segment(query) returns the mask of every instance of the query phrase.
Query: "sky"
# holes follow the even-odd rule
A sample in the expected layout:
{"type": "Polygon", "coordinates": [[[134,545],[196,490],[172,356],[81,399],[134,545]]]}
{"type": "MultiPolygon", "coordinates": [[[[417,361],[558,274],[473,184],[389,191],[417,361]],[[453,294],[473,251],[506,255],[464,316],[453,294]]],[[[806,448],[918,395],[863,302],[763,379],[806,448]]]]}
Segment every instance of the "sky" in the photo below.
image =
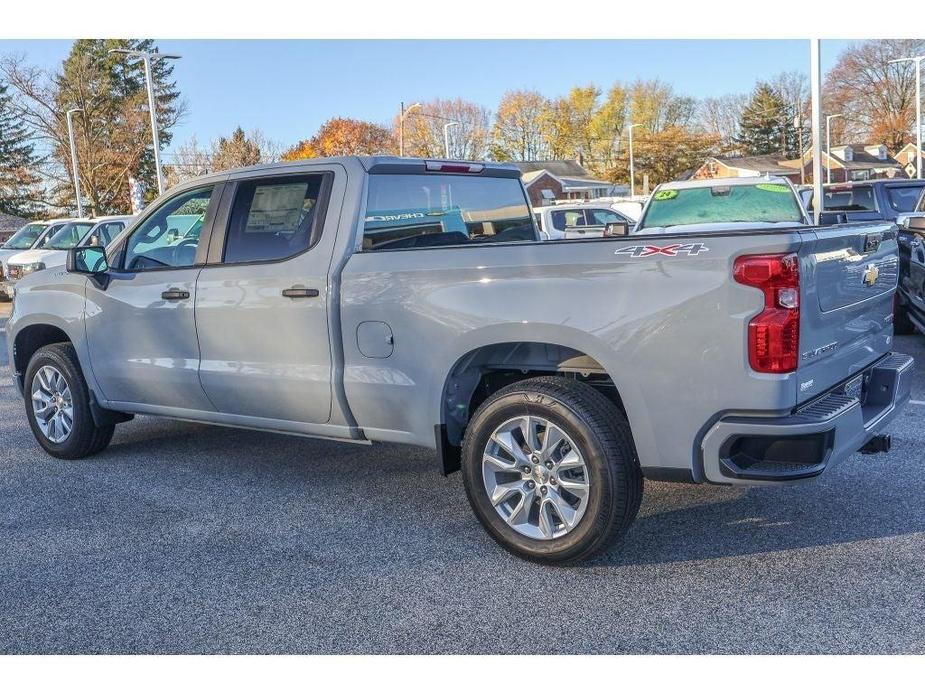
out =
{"type": "MultiPolygon", "coordinates": [[[[163,40],[156,40],[160,50],[184,56],[175,64],[174,77],[189,109],[184,121],[174,129],[174,139],[166,154],[194,135],[202,145],[231,132],[238,124],[246,130],[256,128],[285,147],[310,137],[329,117],[342,116],[389,124],[403,102],[460,97],[494,110],[505,90],[524,88],[535,89],[549,97],[564,95],[573,86],[593,83],[605,89],[613,83],[657,78],[672,84],[678,93],[699,98],[751,91],[757,79],[793,70],[809,73],[809,40],[439,40],[163,40]]],[[[56,69],[70,49],[71,40],[0,40],[0,54],[24,53],[33,64],[56,69]]],[[[822,41],[822,69],[826,71],[849,41],[822,41]]]]}

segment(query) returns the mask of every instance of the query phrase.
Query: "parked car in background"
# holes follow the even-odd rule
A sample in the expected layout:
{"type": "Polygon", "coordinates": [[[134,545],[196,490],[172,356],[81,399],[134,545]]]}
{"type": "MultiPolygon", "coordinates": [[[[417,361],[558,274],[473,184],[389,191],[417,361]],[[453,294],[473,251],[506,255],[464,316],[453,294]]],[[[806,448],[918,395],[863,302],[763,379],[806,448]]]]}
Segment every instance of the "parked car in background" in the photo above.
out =
{"type": "Polygon", "coordinates": [[[633,225],[633,221],[604,204],[587,203],[565,204],[534,208],[534,215],[543,239],[548,240],[600,238],[604,236],[608,225],[625,224],[628,231],[633,225]]]}
{"type": "Polygon", "coordinates": [[[604,197],[591,200],[589,202],[599,205],[603,203],[609,208],[618,212],[633,222],[638,220],[646,203],[649,199],[649,195],[637,195],[632,197],[604,197]]]}
{"type": "Polygon", "coordinates": [[[25,276],[37,271],[65,265],[68,250],[79,245],[105,245],[123,230],[133,218],[129,216],[108,216],[91,219],[78,219],[70,220],[60,226],[54,234],[47,236],[42,245],[12,256],[7,261],[7,269],[2,289],[10,297],[17,282],[25,276]]]}
{"type": "MultiPolygon", "coordinates": [[[[186,182],[162,197],[108,247],[77,247],[68,254],[67,272],[36,272],[21,281],[6,329],[9,361],[34,437],[50,455],[72,460],[103,451],[117,424],[138,413],[361,443],[396,442],[436,449],[444,473],[460,470],[473,511],[494,540],[518,555],[542,562],[574,561],[600,552],[630,526],[640,506],[644,478],[729,485],[781,483],[814,477],[858,451],[883,452],[890,447],[883,430],[910,398],[912,358],[892,352],[891,313],[898,255],[892,224],[807,227],[790,188],[702,190],[689,206],[686,189],[661,199],[689,210],[703,205],[711,215],[740,194],[746,228],[589,239],[584,242],[539,240],[519,169],[495,163],[426,161],[391,157],[342,157],[241,169],[186,182]],[[204,213],[197,232],[172,233],[175,218],[204,213]]],[[[420,475],[394,491],[396,504],[427,481],[420,475]]],[[[685,215],[662,210],[660,201],[648,208],[664,225],[685,215]]]]}
{"type": "MultiPolygon", "coordinates": [[[[843,213],[847,221],[895,221],[899,215],[914,211],[925,189],[925,179],[878,179],[869,181],[828,184],[823,186],[823,212],[843,213]]],[[[807,211],[813,212],[813,191],[809,188],[800,193],[807,211]]]]}
{"type": "Polygon", "coordinates": [[[925,188],[924,186],[913,210],[899,214],[896,219],[900,259],[900,269],[899,284],[894,305],[894,321],[895,331],[900,334],[908,334],[917,329],[925,334],[925,188]]]}
{"type": "Polygon", "coordinates": [[[21,228],[0,247],[0,299],[9,300],[11,297],[6,288],[7,262],[11,257],[30,249],[39,248],[69,221],[69,219],[52,219],[30,223],[21,228]]]}
{"type": "Polygon", "coordinates": [[[670,182],[659,185],[654,191],[632,233],[637,234],[690,234],[708,232],[785,228],[811,224],[810,219],[795,189],[788,179],[780,177],[736,177],[670,182]]]}

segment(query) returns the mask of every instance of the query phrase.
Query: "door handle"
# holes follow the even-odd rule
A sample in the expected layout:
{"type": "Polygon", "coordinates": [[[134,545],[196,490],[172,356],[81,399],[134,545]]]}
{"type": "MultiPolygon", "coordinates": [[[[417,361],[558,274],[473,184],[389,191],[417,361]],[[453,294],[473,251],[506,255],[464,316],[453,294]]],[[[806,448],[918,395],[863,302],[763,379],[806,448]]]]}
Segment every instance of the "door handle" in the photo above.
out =
{"type": "Polygon", "coordinates": [[[295,286],[282,291],[282,296],[289,298],[310,298],[319,296],[319,290],[295,286]]]}
{"type": "Polygon", "coordinates": [[[190,298],[190,294],[188,291],[172,288],[161,293],[162,299],[170,301],[176,301],[190,298]]]}

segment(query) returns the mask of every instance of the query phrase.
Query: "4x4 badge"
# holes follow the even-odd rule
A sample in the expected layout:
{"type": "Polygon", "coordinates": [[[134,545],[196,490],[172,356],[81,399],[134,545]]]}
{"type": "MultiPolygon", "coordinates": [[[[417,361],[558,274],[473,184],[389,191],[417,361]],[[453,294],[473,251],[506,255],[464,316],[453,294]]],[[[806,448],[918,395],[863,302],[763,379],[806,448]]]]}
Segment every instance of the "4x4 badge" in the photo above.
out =
{"type": "Polygon", "coordinates": [[[665,246],[646,245],[632,246],[624,246],[614,251],[614,255],[627,255],[633,258],[641,258],[653,256],[666,256],[673,257],[681,255],[695,256],[701,253],[708,252],[709,248],[702,243],[694,243],[690,244],[673,244],[665,246]]]}

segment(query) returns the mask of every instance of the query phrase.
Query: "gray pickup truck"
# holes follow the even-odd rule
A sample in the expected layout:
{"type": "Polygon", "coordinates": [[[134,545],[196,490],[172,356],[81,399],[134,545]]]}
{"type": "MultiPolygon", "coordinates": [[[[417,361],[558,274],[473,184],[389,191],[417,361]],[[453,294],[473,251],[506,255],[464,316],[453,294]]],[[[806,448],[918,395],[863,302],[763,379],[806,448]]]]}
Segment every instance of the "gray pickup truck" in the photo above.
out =
{"type": "Polygon", "coordinates": [[[549,562],[575,561],[599,552],[633,522],[646,479],[721,484],[773,484],[812,478],[860,449],[874,453],[890,447],[883,430],[908,399],[912,358],[892,352],[892,304],[898,269],[896,230],[892,224],[783,228],[613,237],[586,241],[541,241],[517,169],[490,163],[448,162],[379,157],[322,159],[225,172],[183,184],[162,197],[108,246],[73,249],[66,268],[38,271],[19,282],[7,328],[10,357],[32,431],[44,450],[58,458],[80,458],[105,449],[117,423],[145,414],[359,443],[395,442],[435,448],[445,474],[460,469],[475,514],[493,538],[520,557],[549,562]]]}

